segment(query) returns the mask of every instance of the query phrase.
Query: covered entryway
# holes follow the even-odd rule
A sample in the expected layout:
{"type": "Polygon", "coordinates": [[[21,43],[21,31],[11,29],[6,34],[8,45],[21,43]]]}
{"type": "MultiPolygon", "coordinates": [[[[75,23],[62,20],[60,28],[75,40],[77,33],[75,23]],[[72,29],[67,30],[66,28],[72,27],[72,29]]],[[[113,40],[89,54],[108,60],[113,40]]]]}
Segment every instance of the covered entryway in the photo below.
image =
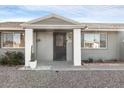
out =
{"type": "Polygon", "coordinates": [[[35,61],[36,59],[38,63],[47,62],[51,64],[52,62],[57,61],[61,63],[62,62],[66,62],[70,61],[76,66],[80,66],[81,64],[81,28],[85,28],[81,24],[72,20],[65,18],[64,17],[53,14],[42,18],[36,19],[32,21],[26,22],[28,23],[23,24],[23,26],[25,29],[25,66],[29,66],[31,58],[31,51],[32,45],[35,55],[35,61]]]}
{"type": "Polygon", "coordinates": [[[50,64],[56,61],[63,62],[69,62],[70,64],[70,61],[72,65],[73,63],[73,50],[72,46],[73,48],[72,36],[73,38],[72,34],[72,30],[54,30],[48,29],[50,30],[46,29],[48,30],[40,30],[42,29],[36,30],[34,28],[34,40],[33,40],[34,42],[36,57],[38,61],[38,63],[41,63],[45,64],[43,63],[47,64],[46,63],[50,64]]]}

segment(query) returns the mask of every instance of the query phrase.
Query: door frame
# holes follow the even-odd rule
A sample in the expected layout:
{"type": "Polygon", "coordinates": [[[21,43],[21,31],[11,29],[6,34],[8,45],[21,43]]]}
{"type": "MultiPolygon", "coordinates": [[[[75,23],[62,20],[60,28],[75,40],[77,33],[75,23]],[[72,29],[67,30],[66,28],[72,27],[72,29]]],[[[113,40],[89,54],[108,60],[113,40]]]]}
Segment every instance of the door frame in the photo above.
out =
{"type": "Polygon", "coordinates": [[[66,36],[66,32],[53,32],[53,61],[67,61],[67,47],[66,36]],[[56,45],[55,40],[55,34],[57,34],[58,33],[64,33],[65,35],[65,60],[56,60],[55,57],[55,43],[56,45]]]}

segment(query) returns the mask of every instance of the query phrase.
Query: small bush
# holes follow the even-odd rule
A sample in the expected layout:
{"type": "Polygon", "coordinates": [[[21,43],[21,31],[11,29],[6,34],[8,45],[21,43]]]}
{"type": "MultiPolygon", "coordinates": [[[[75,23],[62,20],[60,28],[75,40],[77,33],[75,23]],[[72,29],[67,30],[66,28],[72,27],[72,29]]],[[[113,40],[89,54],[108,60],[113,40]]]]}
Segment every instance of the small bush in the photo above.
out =
{"type": "Polygon", "coordinates": [[[96,60],[96,62],[105,62],[101,59],[97,59],[99,60],[96,60]]]}
{"type": "Polygon", "coordinates": [[[90,63],[94,62],[93,61],[93,58],[89,58],[88,61],[90,63]]]}
{"type": "Polygon", "coordinates": [[[93,63],[94,62],[93,58],[90,58],[86,60],[82,60],[81,63],[83,66],[83,63],[93,63]]]}
{"type": "Polygon", "coordinates": [[[3,65],[10,65],[8,66],[16,65],[20,65],[24,64],[24,54],[21,52],[6,52],[5,55],[4,54],[0,60],[0,64],[3,65]]]}
{"type": "Polygon", "coordinates": [[[81,65],[84,65],[84,63],[81,59],[81,65]]]}
{"type": "Polygon", "coordinates": [[[81,61],[83,65],[83,63],[89,63],[89,61],[87,60],[83,60],[81,61]]]}
{"type": "Polygon", "coordinates": [[[8,61],[6,57],[5,56],[2,56],[1,60],[0,58],[0,64],[3,65],[7,65],[8,61]]]}

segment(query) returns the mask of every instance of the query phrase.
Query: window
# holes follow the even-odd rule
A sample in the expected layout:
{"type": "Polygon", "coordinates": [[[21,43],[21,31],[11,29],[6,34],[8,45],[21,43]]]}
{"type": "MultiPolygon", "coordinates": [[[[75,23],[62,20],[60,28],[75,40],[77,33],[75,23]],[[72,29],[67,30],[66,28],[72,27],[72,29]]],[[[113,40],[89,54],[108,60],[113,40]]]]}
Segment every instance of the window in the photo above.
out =
{"type": "Polygon", "coordinates": [[[62,47],[64,44],[64,39],[63,35],[59,34],[61,35],[56,35],[56,46],[62,47]]]}
{"type": "Polygon", "coordinates": [[[0,34],[2,35],[1,38],[2,43],[2,47],[9,48],[19,48],[24,47],[24,33],[14,32],[9,32],[7,33],[8,32],[0,34]]]}
{"type": "Polygon", "coordinates": [[[82,39],[81,37],[82,41],[82,47],[87,48],[91,48],[95,49],[100,48],[106,48],[107,46],[107,33],[102,33],[104,32],[100,33],[102,32],[93,32],[95,33],[91,32],[92,33],[88,32],[86,33],[82,33],[82,39]]]}

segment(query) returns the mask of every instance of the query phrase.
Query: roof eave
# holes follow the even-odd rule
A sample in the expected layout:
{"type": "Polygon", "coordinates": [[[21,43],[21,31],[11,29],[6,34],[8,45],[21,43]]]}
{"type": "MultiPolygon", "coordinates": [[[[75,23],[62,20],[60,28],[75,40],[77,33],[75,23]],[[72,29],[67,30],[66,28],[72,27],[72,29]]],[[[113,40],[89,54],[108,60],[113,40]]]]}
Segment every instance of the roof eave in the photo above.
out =
{"type": "Polygon", "coordinates": [[[24,25],[23,23],[23,28],[27,28],[38,29],[72,29],[76,28],[74,29],[79,28],[85,28],[85,26],[83,25],[30,25],[26,24],[24,25]]]}
{"type": "Polygon", "coordinates": [[[124,31],[124,28],[89,28],[87,29],[81,31],[124,31]]]}
{"type": "Polygon", "coordinates": [[[0,30],[25,30],[22,28],[18,28],[6,27],[0,27],[0,30]]]}

